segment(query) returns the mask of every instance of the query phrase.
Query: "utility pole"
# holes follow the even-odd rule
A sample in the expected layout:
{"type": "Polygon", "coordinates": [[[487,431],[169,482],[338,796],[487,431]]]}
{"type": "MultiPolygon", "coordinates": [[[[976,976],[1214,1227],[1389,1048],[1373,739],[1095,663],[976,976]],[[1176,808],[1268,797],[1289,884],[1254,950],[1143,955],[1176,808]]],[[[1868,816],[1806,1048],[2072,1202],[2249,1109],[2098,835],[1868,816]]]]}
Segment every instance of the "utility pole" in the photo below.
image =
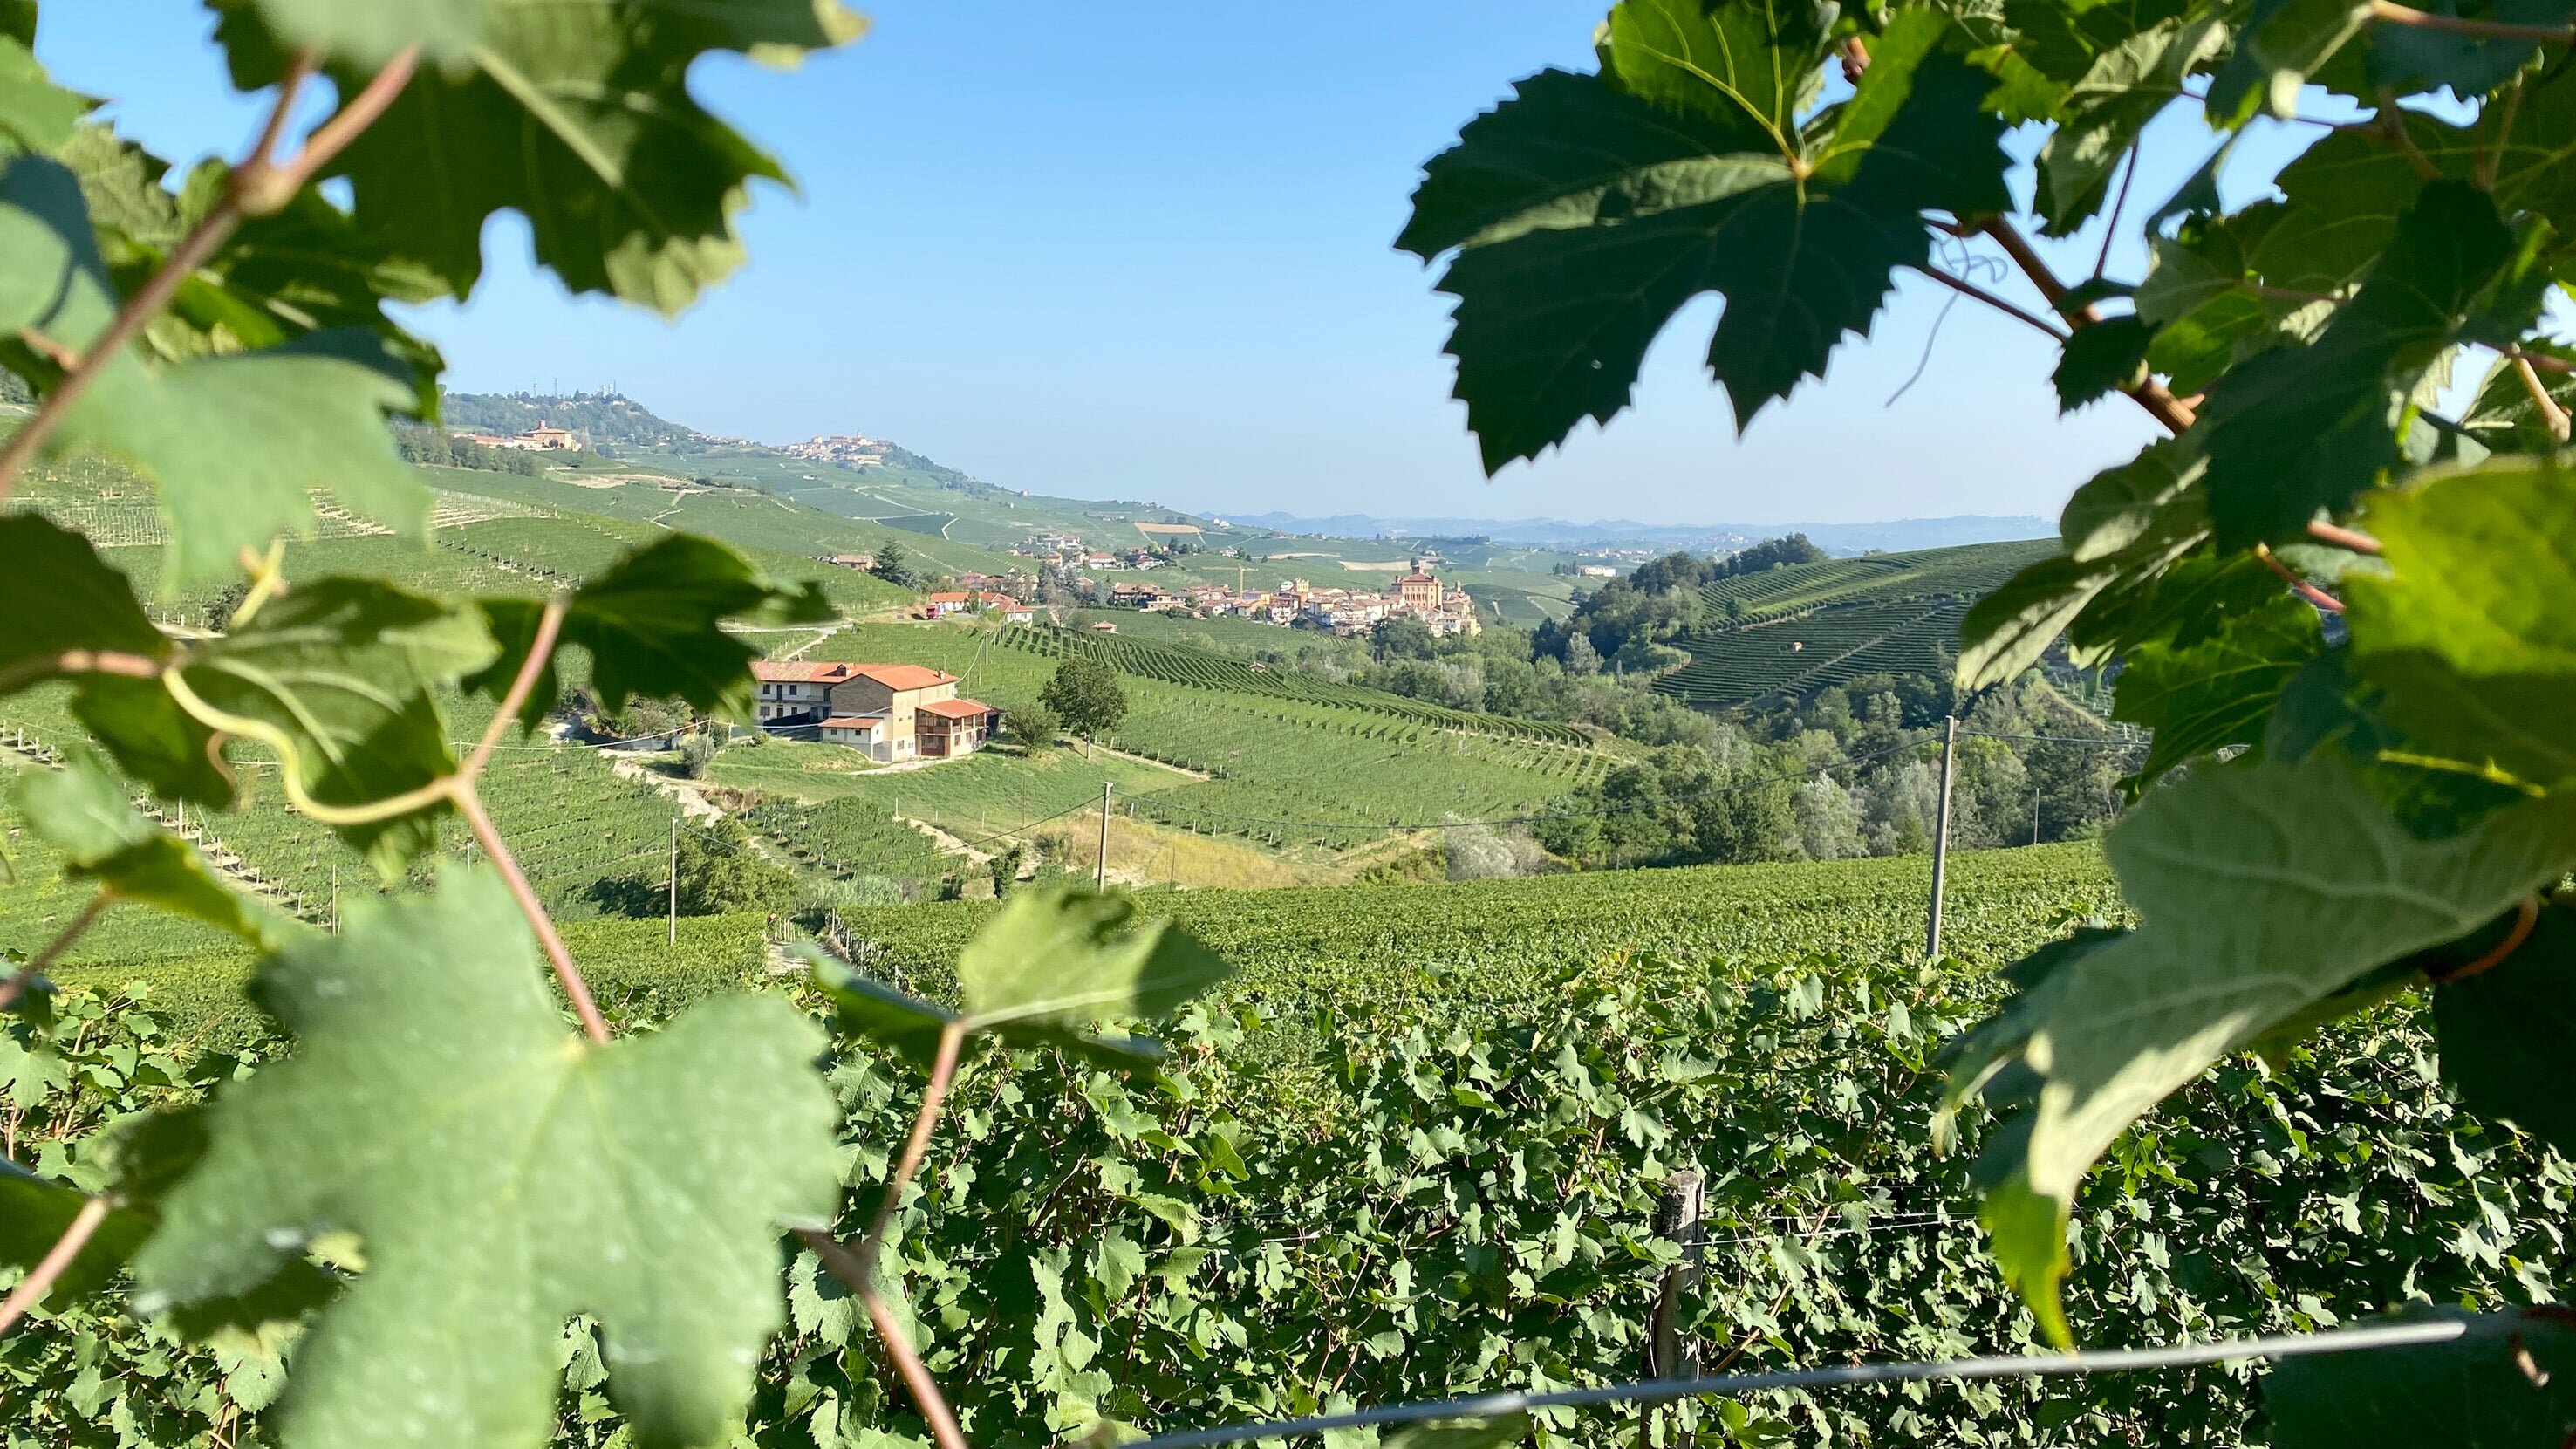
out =
{"type": "Polygon", "coordinates": [[[1096,889],[1102,893],[1106,892],[1109,845],[1109,825],[1113,782],[1104,781],[1100,818],[1098,857],[1096,865],[1096,889]]]}
{"type": "Polygon", "coordinates": [[[1946,718],[1939,791],[1936,832],[1933,844],[1932,886],[1927,933],[1926,959],[1937,959],[1941,953],[1942,919],[1958,718],[1953,715],[1946,718]]]}
{"type": "Polygon", "coordinates": [[[673,816],[670,827],[667,942],[676,945],[677,895],[677,844],[680,818],[673,816]]]}

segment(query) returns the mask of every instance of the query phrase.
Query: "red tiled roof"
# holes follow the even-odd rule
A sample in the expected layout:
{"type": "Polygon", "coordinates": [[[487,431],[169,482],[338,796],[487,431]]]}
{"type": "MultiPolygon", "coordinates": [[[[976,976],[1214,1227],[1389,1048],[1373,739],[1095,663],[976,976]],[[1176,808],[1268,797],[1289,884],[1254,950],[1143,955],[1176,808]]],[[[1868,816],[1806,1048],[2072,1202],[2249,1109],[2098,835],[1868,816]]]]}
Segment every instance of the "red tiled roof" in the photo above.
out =
{"type": "Polygon", "coordinates": [[[846,715],[829,717],[821,722],[821,727],[827,729],[872,730],[888,717],[881,714],[865,715],[846,715]]]}
{"type": "Polygon", "coordinates": [[[969,699],[956,699],[926,703],[918,707],[920,713],[953,719],[972,719],[995,713],[991,706],[969,699]]]}
{"type": "Polygon", "coordinates": [[[846,666],[854,677],[866,677],[892,690],[907,691],[923,689],[956,682],[956,677],[931,668],[906,664],[859,663],[846,666]]]}
{"type": "Polygon", "coordinates": [[[764,682],[792,682],[803,683],[836,682],[855,677],[854,670],[859,667],[843,663],[822,663],[755,661],[752,667],[755,679],[764,682]]]}
{"type": "Polygon", "coordinates": [[[963,592],[947,591],[949,592],[931,592],[926,597],[927,601],[933,603],[960,603],[968,601],[969,595],[963,592]]]}

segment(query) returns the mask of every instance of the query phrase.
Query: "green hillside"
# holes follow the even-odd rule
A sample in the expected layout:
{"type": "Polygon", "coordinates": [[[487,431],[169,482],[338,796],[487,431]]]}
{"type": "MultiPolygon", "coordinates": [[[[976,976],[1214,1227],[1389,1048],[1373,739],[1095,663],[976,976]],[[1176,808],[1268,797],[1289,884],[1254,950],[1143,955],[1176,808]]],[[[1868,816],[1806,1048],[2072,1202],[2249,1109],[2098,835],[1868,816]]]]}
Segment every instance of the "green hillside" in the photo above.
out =
{"type": "MultiPolygon", "coordinates": [[[[843,629],[805,653],[804,659],[920,663],[960,676],[962,692],[1009,710],[1033,702],[1062,658],[1078,653],[1118,668],[1131,706],[1125,720],[1102,743],[1209,778],[1175,777],[1130,804],[1140,818],[1274,846],[1347,849],[1379,840],[1390,824],[1528,812],[1600,777],[1623,757],[1615,744],[1598,744],[1569,727],[1458,712],[1379,692],[1251,669],[1244,661],[1182,645],[1096,640],[1044,629],[972,630],[951,625],[871,624],[843,629]]],[[[775,758],[728,751],[716,764],[717,778],[771,791],[799,793],[773,772],[775,758]]],[[[883,791],[890,805],[912,789],[896,774],[839,776],[805,793],[815,798],[883,791]]],[[[1049,812],[1055,798],[1032,785],[1022,820],[1049,812]]],[[[996,802],[968,826],[1007,814],[996,802]]]]}
{"type": "MultiPolygon", "coordinates": [[[[1404,540],[1368,540],[1279,535],[1266,528],[1219,525],[1216,519],[1150,501],[1077,499],[1003,487],[889,443],[880,463],[854,467],[791,455],[779,447],[701,433],[618,394],[458,394],[446,398],[444,422],[450,429],[512,434],[547,423],[578,433],[613,456],[555,456],[546,461],[551,474],[607,476],[623,470],[652,475],[643,481],[699,480],[781,501],[861,527],[873,537],[892,531],[932,552],[943,543],[975,569],[997,571],[990,558],[1041,534],[1068,534],[1101,551],[1131,548],[1143,541],[1136,523],[1179,521],[1200,525],[1206,552],[1183,557],[1163,583],[1235,582],[1237,559],[1221,556],[1231,548],[1253,569],[1249,582],[1269,584],[1294,573],[1341,585],[1383,581],[1385,566],[1405,564],[1423,544],[1404,540]]],[[[1545,594],[1551,570],[1567,556],[1520,546],[1439,540],[1445,571],[1482,570],[1535,577],[1532,587],[1545,594]]],[[[1546,611],[1506,605],[1504,616],[1521,623],[1546,611]]]]}
{"type": "Polygon", "coordinates": [[[1959,627],[1969,604],[2029,564],[2057,553],[2055,540],[2038,540],[1964,546],[1790,565],[1720,580],[1699,590],[1703,616],[1722,621],[1676,636],[1670,642],[1690,653],[1691,661],[1657,680],[1657,690],[1697,706],[1728,709],[1774,696],[1799,696],[1873,673],[1940,675],[1955,652],[1959,627]]]}

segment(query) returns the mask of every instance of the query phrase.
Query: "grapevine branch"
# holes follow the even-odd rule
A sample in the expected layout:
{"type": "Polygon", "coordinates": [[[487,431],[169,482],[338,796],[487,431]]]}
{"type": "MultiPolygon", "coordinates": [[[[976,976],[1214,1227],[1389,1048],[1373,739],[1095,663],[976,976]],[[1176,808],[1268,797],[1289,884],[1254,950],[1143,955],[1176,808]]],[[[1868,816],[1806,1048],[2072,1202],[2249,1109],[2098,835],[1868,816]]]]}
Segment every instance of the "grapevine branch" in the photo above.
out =
{"type": "Polygon", "coordinates": [[[2530,356],[2517,353],[2513,358],[2513,366],[2544,427],[2557,442],[2567,443],[2571,435],[2571,420],[2568,411],[2552,395],[2539,375],[2530,356]]]}
{"type": "Polygon", "coordinates": [[[573,1007],[587,1038],[596,1045],[609,1041],[608,1027],[565,943],[479,798],[475,784],[493,749],[524,706],[537,681],[551,661],[567,607],[561,597],[549,601],[542,612],[528,654],[473,752],[455,774],[438,785],[464,818],[475,840],[483,847],[539,941],[560,986],[573,1007]]]}
{"type": "Polygon", "coordinates": [[[56,341],[54,354],[78,359],[0,451],[0,500],[5,500],[26,466],[110,361],[166,308],[186,281],[210,260],[246,217],[272,214],[283,208],[345,146],[386,111],[411,77],[417,58],[416,46],[394,57],[361,92],[312,133],[293,157],[281,163],[276,157],[290,114],[313,67],[310,55],[298,56],[287,68],[269,115],[247,158],[236,167],[220,201],[189,231],[144,285],[124,301],[102,335],[77,352],[56,341]]]}
{"type": "Polygon", "coordinates": [[[0,985],[0,1012],[12,1006],[30,983],[38,977],[92,926],[114,899],[112,892],[102,889],[87,902],[72,922],[27,963],[0,985]]]}
{"type": "Polygon", "coordinates": [[[1917,269],[1924,275],[1969,298],[1980,302],[2020,321],[2060,343],[2064,343],[2067,334],[2034,313],[1977,285],[1937,267],[1926,266],[1917,269]]]}
{"type": "Polygon", "coordinates": [[[2426,154],[2406,127],[2404,113],[2397,104],[2393,88],[2381,87],[2377,94],[2379,109],[2373,132],[2396,148],[2424,181],[2441,180],[2441,170],[2426,154]]]}
{"type": "Polygon", "coordinates": [[[0,1332],[4,1332],[35,1305],[76,1259],[112,1206],[107,1198],[93,1196],[86,1201],[54,1245],[0,1306],[0,1332]]]}
{"type": "Polygon", "coordinates": [[[2308,525],[2308,534],[2319,541],[2358,553],[2375,556],[2382,553],[2384,547],[2376,538],[2356,530],[2322,520],[2315,520],[2308,525]]]}
{"type": "Polygon", "coordinates": [[[2305,600],[2319,609],[2338,614],[2345,612],[2345,605],[2338,599],[2306,580],[2279,558],[2268,545],[2257,543],[2253,550],[2256,557],[2269,569],[2285,581],[2305,600]]]}
{"type": "Polygon", "coordinates": [[[2516,919],[2506,935],[2494,947],[2460,967],[2426,973],[2436,984],[2448,984],[2470,979],[2491,970],[2508,959],[2528,941],[2538,923],[2540,907],[2537,898],[2527,897],[2518,903],[2516,919]]]}
{"type": "Polygon", "coordinates": [[[964,1022],[950,1021],[942,1029],[922,1104],[869,1230],[855,1253],[824,1231],[808,1229],[799,1234],[832,1272],[861,1296],[878,1334],[941,1449],[969,1449],[963,1433],[930,1371],[910,1343],[876,1286],[875,1266],[903,1194],[917,1170],[937,1125],[967,1031],[964,1022]]]}
{"type": "Polygon", "coordinates": [[[2576,44],[2576,26],[2525,24],[2439,14],[2384,0],[2373,0],[2369,7],[2370,18],[2378,22],[2447,33],[2479,39],[2513,41],[2534,44],[2576,44]]]}
{"type": "MultiPolygon", "coordinates": [[[[2091,303],[2070,312],[2061,305],[2069,290],[2031,245],[2003,216],[1986,217],[1974,230],[1997,242],[2053,308],[2057,308],[2077,328],[2097,324],[2105,319],[2091,303]]],[[[2195,411],[2152,377],[2123,391],[2170,432],[2179,435],[2196,421],[2195,411]]]]}
{"type": "Polygon", "coordinates": [[[73,649],[54,656],[25,660],[0,672],[0,693],[10,692],[34,681],[59,675],[93,673],[154,680],[162,675],[162,662],[146,656],[123,652],[73,649]]]}

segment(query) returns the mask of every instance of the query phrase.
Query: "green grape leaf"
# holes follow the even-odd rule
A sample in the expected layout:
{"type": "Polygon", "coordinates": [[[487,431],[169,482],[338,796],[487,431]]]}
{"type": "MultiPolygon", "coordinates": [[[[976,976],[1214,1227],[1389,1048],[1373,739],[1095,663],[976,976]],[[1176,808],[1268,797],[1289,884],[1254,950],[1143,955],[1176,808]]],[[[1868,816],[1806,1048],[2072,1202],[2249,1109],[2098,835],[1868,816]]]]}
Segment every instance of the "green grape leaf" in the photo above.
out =
{"type": "Polygon", "coordinates": [[[2190,7],[2182,0],[2004,0],[2001,14],[2014,33],[2011,47],[2037,72],[2070,86],[2082,81],[2105,54],[2166,23],[2176,20],[2190,7]]]}
{"type": "Polygon", "coordinates": [[[38,18],[37,0],[0,0],[0,33],[24,46],[32,47],[35,41],[38,18]]]}
{"type": "MultiPolygon", "coordinates": [[[[2534,42],[2485,39],[2414,26],[2390,24],[2373,29],[2367,58],[2369,80],[2403,95],[2448,88],[2461,96],[2480,96],[2502,84],[2540,53],[2534,42]]],[[[2538,26],[2565,31],[2576,16],[2576,5],[2566,0],[2474,0],[2465,8],[2456,0],[2430,0],[2417,8],[2436,15],[2459,16],[2507,24],[2538,26]]]]}
{"type": "Polygon", "coordinates": [[[863,974],[811,942],[799,943],[794,953],[806,962],[816,985],[833,1004],[842,1029],[892,1049],[926,1069],[935,1059],[942,1036],[961,1019],[953,1012],[911,996],[863,974]]]}
{"type": "Polygon", "coordinates": [[[2281,119],[2296,117],[2299,92],[2361,32],[2371,13],[2367,0],[2255,0],[2250,17],[2239,33],[2231,57],[2214,78],[2206,98],[2207,121],[2215,129],[2238,128],[2259,111],[2281,119]]]}
{"type": "Polygon", "coordinates": [[[2540,909],[2527,939],[2490,970],[2439,985],[2432,995],[2442,1078],[2473,1111],[2510,1122],[2566,1153],[2576,1150],[2576,1096],[2565,1089],[2565,1063],[2576,1059],[2576,911],[2562,901],[2540,909]]]}
{"type": "Polygon", "coordinates": [[[782,1324],[779,1227],[828,1223],[839,1178],[835,1103],[813,1064],[823,1039],[781,998],[731,997],[702,1002],[650,1037],[592,1047],[564,1029],[527,930],[497,879],[463,873],[431,895],[354,903],[342,935],[297,943],[262,967],[255,992],[298,1039],[297,1053],[218,1093],[205,1161],[163,1201],[161,1227],[134,1262],[146,1306],[213,1298],[260,1283],[315,1234],[341,1229],[361,1237],[368,1270],[327,1309],[300,1348],[287,1397],[268,1423],[285,1446],[539,1443],[553,1424],[563,1323],[586,1312],[605,1326],[610,1397],[644,1445],[721,1443],[739,1429],[761,1347],[782,1324]]]}
{"type": "MultiPolygon", "coordinates": [[[[424,302],[443,294],[443,286],[390,258],[358,236],[348,215],[307,187],[277,213],[242,219],[213,255],[187,275],[165,310],[144,325],[139,345],[165,364],[278,346],[312,334],[352,328],[372,334],[407,369],[414,396],[406,410],[435,419],[442,359],[435,348],[385,315],[385,301],[424,302]]],[[[112,288],[129,295],[160,270],[187,232],[222,199],[230,173],[212,160],[195,168],[178,194],[166,189],[167,163],[103,125],[81,126],[60,157],[79,177],[112,288]]],[[[26,376],[49,382],[59,374],[52,360],[9,339],[0,339],[0,355],[26,376]]]]}
{"type": "Polygon", "coordinates": [[[2576,1428],[2576,1334],[2554,1308],[2499,1315],[2472,1315],[2436,1308],[2408,1318],[2465,1319],[2470,1331],[2454,1342],[2302,1356],[2282,1362],[2262,1382],[2273,1449],[2413,1449],[2434,1444],[2466,1449],[2522,1449],[2563,1444],[2576,1428]]]}
{"type": "MultiPolygon", "coordinates": [[[[721,542],[675,533],[633,553],[582,585],[567,604],[559,639],[590,654],[592,687],[612,712],[635,696],[679,697],[696,709],[748,723],[756,687],[749,668],[761,651],[720,627],[725,620],[757,615],[795,624],[832,618],[832,608],[814,583],[788,588],[765,582],[742,556],[721,542]]],[[[543,605],[533,600],[490,598],[479,603],[503,649],[491,665],[466,683],[502,698],[532,648],[543,605]]],[[[521,711],[522,720],[532,726],[554,707],[559,691],[559,666],[550,664],[521,711]]]]}
{"type": "Polygon", "coordinates": [[[227,887],[199,855],[176,836],[150,825],[133,807],[121,782],[85,751],[73,754],[63,769],[29,773],[16,791],[19,809],[36,833],[63,853],[66,876],[97,882],[104,894],[116,900],[151,906],[195,919],[261,947],[274,947],[287,940],[291,926],[283,917],[227,887]]]}
{"type": "Polygon", "coordinates": [[[2047,236],[2066,237],[2102,211],[2123,159],[2157,115],[2186,94],[2185,81],[2225,48],[2228,37],[2223,15],[2212,13],[2186,19],[2177,16],[2122,38],[2101,52],[2060,102],[2060,123],[2042,148],[2036,164],[2036,201],[2047,236]]]}
{"type": "MultiPolygon", "coordinates": [[[[492,213],[513,208],[529,219],[537,260],[576,292],[602,292],[674,316],[740,264],[744,251],[732,224],[753,179],[786,180],[777,162],[696,102],[686,83],[691,66],[702,55],[730,50],[776,65],[856,39],[865,23],[835,0],[740,0],[722,5],[653,0],[536,4],[486,2],[480,41],[457,69],[425,68],[327,170],[350,184],[358,230],[426,268],[459,297],[470,295],[482,271],[481,237],[492,213]]],[[[288,51],[266,21],[279,0],[213,0],[236,85],[250,90],[276,81],[288,51]]],[[[345,97],[365,84],[365,67],[329,66],[345,97]]],[[[295,10],[338,10],[326,0],[296,0],[295,10]]]]}
{"type": "MultiPolygon", "coordinates": [[[[30,1269],[53,1249],[89,1200],[90,1195],[38,1175],[5,1158],[0,1158],[0,1266],[30,1269]]],[[[128,1211],[111,1209],[40,1303],[57,1307],[103,1290],[151,1229],[148,1220],[128,1211]]]]}
{"type": "Polygon", "coordinates": [[[165,796],[207,805],[230,801],[232,784],[208,751],[213,733],[181,712],[158,679],[62,670],[65,653],[85,650],[128,654],[166,665],[173,656],[172,643],[151,624],[123,574],[104,563],[86,539],[33,513],[0,516],[0,555],[12,563],[0,577],[0,605],[17,624],[0,645],[0,677],[11,690],[47,678],[67,677],[73,682],[72,711],[129,773],[165,796]]]}
{"type": "Polygon", "coordinates": [[[35,680],[59,676],[62,656],[73,651],[117,652],[165,662],[173,648],[145,613],[125,576],[104,562],[86,538],[35,513],[0,514],[0,555],[10,562],[0,573],[0,609],[13,622],[0,640],[0,677],[12,690],[35,680]]]}
{"type": "Polygon", "coordinates": [[[2341,511],[2402,459],[2397,432],[2413,394],[2453,348],[2464,342],[2501,343],[2519,335],[2537,316],[2549,281],[2534,255],[2538,231],[2518,237],[2497,217],[2492,199],[2468,186],[2445,181],[2427,184],[2358,294],[2341,307],[2311,346],[2267,352],[2238,366],[2213,387],[2203,410],[2208,468],[2205,486],[2219,545],[2228,551],[2299,534],[2318,510],[2341,511]]]}
{"type": "Polygon", "coordinates": [[[401,4],[351,4],[344,0],[251,0],[269,33],[289,51],[308,52],[324,60],[372,70],[383,65],[405,50],[416,47],[423,62],[440,67],[469,65],[486,34],[486,11],[505,8],[501,0],[414,0],[401,4]]]}
{"type": "MultiPolygon", "coordinates": [[[[1957,676],[1962,689],[1981,689],[2013,678],[2034,665],[2063,634],[2083,620],[2130,607],[2165,571],[2203,545],[2209,532],[2197,487],[2203,466],[2190,439],[2154,442],[2128,463],[2103,471],[2077,490],[2060,516],[2066,554],[2030,566],[1971,605],[1963,624],[1957,676]]],[[[2142,641],[2145,635],[2134,630],[2096,628],[2119,642],[2142,641]]]]}
{"type": "MultiPolygon", "coordinates": [[[[2259,268],[2267,285],[2304,291],[2335,291],[2358,278],[2388,245],[2425,183],[2406,151],[2369,132],[2335,132],[2316,142],[2281,171],[2279,203],[2257,203],[2248,213],[2284,212],[2263,243],[2259,268]]],[[[2490,135],[2408,108],[2397,112],[2413,147],[2444,179],[2473,184],[2488,176],[2500,215],[2538,218],[2554,228],[2545,255],[2564,258],[2576,244],[2576,127],[2576,71],[2561,65],[2526,76],[2509,143],[2498,149],[2490,135]]]]}
{"type": "Polygon", "coordinates": [[[1488,472],[1560,442],[1585,418],[1604,423],[1628,404],[1647,346],[1684,302],[1709,291],[1727,299],[1707,357],[1713,377],[1726,387],[1739,425],[1823,368],[1844,335],[1865,332],[1892,287],[1895,268],[1929,266],[1928,208],[1972,217],[2005,209],[1999,120],[1980,109],[1990,79],[1939,48],[1949,22],[1924,9],[1894,15],[1853,95],[1798,127],[1784,119],[1825,57],[1826,35],[1803,7],[1777,12],[1739,0],[1704,9],[1694,0],[1629,0],[1613,12],[1603,74],[1544,71],[1462,131],[1458,145],[1430,162],[1399,246],[1429,260],[1456,251],[1438,287],[1458,298],[1448,348],[1488,472]]]}
{"type": "MultiPolygon", "coordinates": [[[[2063,1324],[2054,1286],[2066,1268],[2065,1229],[2078,1184],[2100,1154],[2138,1118],[2217,1061],[2380,967],[2472,932],[2576,862],[2576,799],[2533,800],[2488,814],[2463,835],[2429,841],[2409,835],[2350,762],[2323,751],[2303,762],[2213,767],[2149,795],[2110,832],[2105,851],[2142,925],[2053,971],[2003,1014],[2014,1019],[2018,1064],[2042,1078],[2025,1129],[1991,1143],[1980,1172],[2005,1195],[1995,1253],[2020,1274],[2017,1286],[2055,1336],[2063,1324]]],[[[1998,1070],[2000,1057],[1977,1064],[1969,1084],[1998,1070]]]]}
{"type": "Polygon", "coordinates": [[[2061,360],[2052,377],[2063,413],[2073,411],[2110,394],[2128,390],[2147,381],[2146,357],[2153,333],[2146,323],[2135,316],[2122,316],[2077,328],[2065,342],[2061,360]]]}
{"type": "MultiPolygon", "coordinates": [[[[302,584],[266,604],[248,624],[192,650],[177,673],[181,683],[225,731],[258,740],[277,752],[301,793],[324,806],[357,807],[425,787],[454,772],[448,728],[433,692],[486,665],[495,648],[480,616],[470,607],[416,595],[365,578],[329,577],[302,584]]],[[[338,828],[388,875],[435,844],[434,819],[423,811],[338,828]]]]}
{"type": "Polygon", "coordinates": [[[1087,1027],[1109,1017],[1150,1018],[1164,1016],[1228,975],[1229,966],[1170,920],[1140,921],[1133,900],[1076,889],[1016,892],[964,947],[956,966],[965,1019],[973,1030],[1045,1026],[1069,1029],[1087,1027]]]}
{"type": "Polygon", "coordinates": [[[2275,586],[2265,590],[2265,603],[2250,613],[2204,623],[2207,636],[2185,644],[2154,640],[2129,651],[2120,677],[2113,718],[2153,730],[2148,757],[2135,776],[2139,785],[2150,783],[2177,766],[2234,745],[2259,745],[2276,701],[2292,677],[2325,647],[2315,609],[2275,586]]]}
{"type": "Polygon", "coordinates": [[[57,153],[71,143],[80,121],[94,105],[89,99],[56,86],[30,49],[32,41],[0,34],[0,134],[17,147],[34,152],[57,153]]]}
{"type": "Polygon", "coordinates": [[[2443,470],[2411,486],[2370,498],[2365,526],[2381,541],[2387,573],[2345,580],[2354,666],[2385,693],[2384,710],[2413,745],[2548,785],[2576,778],[2576,623],[2565,604],[2576,573],[2576,475],[2546,459],[2510,456],[2464,470],[2443,470]]]}
{"type": "MultiPolygon", "coordinates": [[[[425,531],[429,491],[402,461],[385,426],[386,415],[412,406],[410,371],[367,334],[331,331],[253,353],[196,360],[156,371],[128,350],[106,361],[47,442],[53,454],[97,453],[124,461],[154,482],[171,531],[167,588],[231,573],[242,548],[262,548],[278,533],[312,531],[312,490],[327,488],[352,508],[417,533],[425,531]]],[[[75,350],[90,346],[108,326],[117,306],[74,174],[52,159],[20,155],[0,178],[0,333],[32,328],[75,350]]]]}

